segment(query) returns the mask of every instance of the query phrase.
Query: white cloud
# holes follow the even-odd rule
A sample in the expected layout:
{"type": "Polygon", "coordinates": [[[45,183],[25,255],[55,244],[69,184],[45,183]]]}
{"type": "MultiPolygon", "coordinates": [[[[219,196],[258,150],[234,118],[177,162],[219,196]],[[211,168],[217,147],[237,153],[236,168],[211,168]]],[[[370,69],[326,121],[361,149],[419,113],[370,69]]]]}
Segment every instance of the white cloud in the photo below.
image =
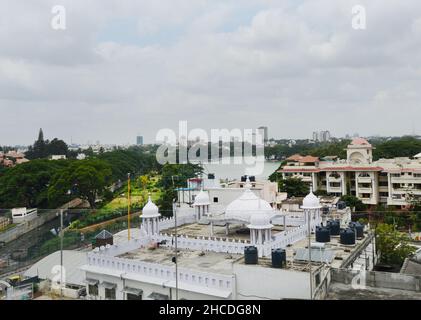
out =
{"type": "Polygon", "coordinates": [[[323,127],[338,135],[354,131],[367,134],[401,134],[409,132],[405,122],[396,121],[389,115],[394,114],[400,119],[402,110],[408,112],[411,118],[421,117],[421,110],[415,107],[419,101],[420,73],[420,41],[421,2],[414,0],[385,2],[378,0],[360,2],[367,7],[367,30],[354,31],[351,25],[353,1],[334,2],[325,0],[315,1],[243,1],[126,1],[63,1],[67,14],[67,31],[55,31],[50,28],[51,7],[57,3],[51,0],[38,3],[6,0],[8,11],[0,11],[0,116],[11,121],[2,121],[0,136],[7,137],[1,144],[31,143],[39,127],[44,127],[46,134],[82,142],[93,140],[116,142],[133,141],[135,135],[141,131],[150,141],[161,127],[175,127],[179,119],[187,119],[196,127],[252,127],[268,125],[273,136],[296,137],[310,136],[312,130],[323,127]],[[130,30],[112,30],[114,21],[129,21],[130,30]],[[24,131],[13,124],[19,120],[24,131]]]}

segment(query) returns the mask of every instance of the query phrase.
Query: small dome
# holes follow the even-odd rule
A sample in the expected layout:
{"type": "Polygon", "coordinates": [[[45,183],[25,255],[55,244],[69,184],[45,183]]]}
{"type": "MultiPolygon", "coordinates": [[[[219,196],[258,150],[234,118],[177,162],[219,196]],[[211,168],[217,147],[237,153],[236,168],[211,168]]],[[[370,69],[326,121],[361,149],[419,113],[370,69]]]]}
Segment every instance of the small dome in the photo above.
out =
{"type": "Polygon", "coordinates": [[[242,195],[227,206],[225,210],[225,214],[226,218],[236,219],[241,221],[250,222],[251,216],[257,213],[260,214],[269,214],[273,215],[275,212],[269,203],[255,195],[250,189],[246,188],[242,195]]]}
{"type": "Polygon", "coordinates": [[[158,207],[153,203],[150,196],[147,203],[142,210],[142,217],[145,218],[154,217],[158,217],[160,216],[158,207]]]}
{"type": "Polygon", "coordinates": [[[253,214],[250,219],[250,223],[247,227],[250,229],[265,229],[272,228],[273,226],[270,221],[270,217],[266,214],[253,214]]]}
{"type": "Polygon", "coordinates": [[[194,202],[194,206],[206,205],[210,205],[210,202],[209,197],[207,192],[206,192],[202,189],[199,193],[195,198],[194,202]]]}
{"type": "Polygon", "coordinates": [[[320,202],[317,196],[314,195],[313,192],[310,192],[303,200],[302,210],[303,209],[314,209],[321,208],[320,202]]]}
{"type": "Polygon", "coordinates": [[[359,138],[354,138],[351,143],[351,145],[362,145],[371,146],[371,145],[366,139],[362,138],[361,138],[357,137],[359,138]]]}

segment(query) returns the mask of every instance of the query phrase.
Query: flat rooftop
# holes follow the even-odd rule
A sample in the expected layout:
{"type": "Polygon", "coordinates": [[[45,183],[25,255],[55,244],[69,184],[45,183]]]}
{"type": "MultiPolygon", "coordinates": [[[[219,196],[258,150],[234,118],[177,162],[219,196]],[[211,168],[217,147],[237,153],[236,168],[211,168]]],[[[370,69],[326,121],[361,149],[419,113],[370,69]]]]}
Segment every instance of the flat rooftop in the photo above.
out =
{"type": "MultiPolygon", "coordinates": [[[[332,251],[334,257],[330,265],[334,268],[339,268],[342,264],[354,251],[359,249],[360,245],[365,241],[368,234],[364,232],[364,238],[360,239],[357,239],[355,245],[344,245],[340,244],[340,236],[330,236],[330,242],[324,244],[324,249],[332,251]]],[[[291,246],[286,248],[287,260],[293,260],[295,256],[294,255],[297,249],[304,248],[308,248],[308,238],[306,238],[296,242],[291,246]]],[[[311,234],[311,244],[316,243],[315,234],[311,234]]],[[[300,262],[295,260],[293,264],[299,264],[300,262]]],[[[313,248],[312,252],[319,250],[317,248],[313,248]]],[[[300,263],[307,263],[304,261],[300,263]]],[[[316,264],[318,262],[312,262],[316,264]]]]}
{"type": "MultiPolygon", "coordinates": [[[[229,254],[225,253],[205,252],[182,249],[178,249],[178,267],[183,268],[195,269],[199,271],[220,273],[223,274],[232,274],[232,264],[243,256],[241,255],[229,254]]],[[[144,247],[122,254],[117,257],[121,258],[139,260],[144,262],[155,263],[170,266],[175,266],[171,259],[176,255],[173,249],[162,247],[152,249],[144,247]]]]}
{"type": "MultiPolygon", "coordinates": [[[[341,245],[339,236],[331,236],[331,240],[329,243],[325,243],[324,250],[331,250],[333,258],[330,264],[331,267],[336,268],[340,268],[342,264],[354,251],[359,249],[360,246],[365,240],[368,235],[365,233],[365,237],[356,241],[355,245],[341,245]]],[[[305,238],[285,248],[287,257],[287,263],[285,269],[288,269],[296,271],[309,272],[309,267],[308,260],[295,260],[297,250],[302,249],[308,249],[308,238],[305,238]]],[[[262,267],[272,267],[271,257],[258,258],[258,265],[262,267]]],[[[316,261],[312,261],[312,268],[314,272],[322,263],[316,261]]],[[[311,244],[316,243],[315,236],[313,233],[311,236],[311,244]]],[[[237,263],[245,264],[243,255],[242,259],[238,259],[237,263]]],[[[312,253],[319,250],[318,248],[312,248],[312,253]]]]}

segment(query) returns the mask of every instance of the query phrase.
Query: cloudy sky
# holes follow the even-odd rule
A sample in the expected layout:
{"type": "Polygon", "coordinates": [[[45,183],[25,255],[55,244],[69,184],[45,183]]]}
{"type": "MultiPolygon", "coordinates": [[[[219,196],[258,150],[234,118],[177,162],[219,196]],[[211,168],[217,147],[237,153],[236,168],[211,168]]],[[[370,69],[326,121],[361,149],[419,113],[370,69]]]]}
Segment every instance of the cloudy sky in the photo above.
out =
{"type": "Polygon", "coordinates": [[[270,137],[310,138],[313,130],[329,129],[334,136],[343,136],[347,133],[394,135],[421,133],[420,123],[421,115],[421,0],[360,0],[356,1],[312,0],[223,0],[125,0],[39,0],[0,0],[0,145],[31,144],[41,126],[47,138],[59,137],[65,140],[82,143],[99,140],[103,143],[134,143],[136,134],[144,135],[147,142],[153,141],[158,130],[167,127],[177,129],[179,120],[187,120],[189,128],[255,128],[261,125],[268,125],[270,137]],[[359,31],[352,28],[352,7],[358,4],[365,5],[367,28],[359,31]],[[53,5],[63,5],[66,10],[66,30],[54,30],[51,26],[53,5]]]}

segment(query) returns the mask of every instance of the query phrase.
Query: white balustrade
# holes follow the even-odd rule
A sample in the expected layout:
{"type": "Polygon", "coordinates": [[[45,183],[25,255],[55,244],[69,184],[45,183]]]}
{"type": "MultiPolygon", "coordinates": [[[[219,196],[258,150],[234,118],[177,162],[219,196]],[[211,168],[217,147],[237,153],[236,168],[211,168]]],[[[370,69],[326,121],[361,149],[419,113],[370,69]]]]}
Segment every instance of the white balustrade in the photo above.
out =
{"type": "MultiPolygon", "coordinates": [[[[88,265],[93,266],[120,271],[123,273],[129,273],[151,277],[166,281],[175,280],[175,267],[129,259],[110,256],[105,256],[96,252],[92,252],[88,254],[88,265]]],[[[232,276],[193,270],[185,268],[178,268],[178,282],[194,285],[202,286],[224,290],[232,290],[233,284],[232,276]]]]}

